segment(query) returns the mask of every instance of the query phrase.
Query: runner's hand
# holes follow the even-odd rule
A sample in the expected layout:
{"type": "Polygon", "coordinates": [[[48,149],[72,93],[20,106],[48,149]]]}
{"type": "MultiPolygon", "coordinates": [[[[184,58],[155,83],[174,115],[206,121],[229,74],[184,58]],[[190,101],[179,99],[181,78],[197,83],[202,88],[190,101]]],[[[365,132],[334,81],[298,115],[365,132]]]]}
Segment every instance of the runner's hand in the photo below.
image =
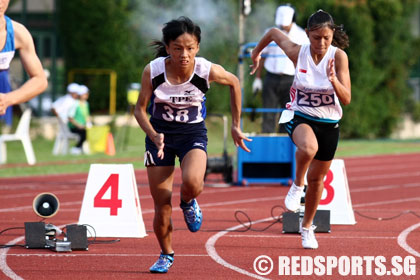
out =
{"type": "Polygon", "coordinates": [[[164,146],[164,135],[163,133],[159,133],[154,137],[153,141],[156,146],[158,150],[158,158],[163,159],[164,157],[164,150],[163,152],[164,146]]]}
{"type": "Polygon", "coordinates": [[[250,142],[253,140],[248,138],[242,133],[241,128],[232,126],[231,131],[232,136],[234,143],[236,147],[240,147],[244,150],[248,152],[250,152],[250,151],[246,146],[243,141],[244,140],[250,142]]]}

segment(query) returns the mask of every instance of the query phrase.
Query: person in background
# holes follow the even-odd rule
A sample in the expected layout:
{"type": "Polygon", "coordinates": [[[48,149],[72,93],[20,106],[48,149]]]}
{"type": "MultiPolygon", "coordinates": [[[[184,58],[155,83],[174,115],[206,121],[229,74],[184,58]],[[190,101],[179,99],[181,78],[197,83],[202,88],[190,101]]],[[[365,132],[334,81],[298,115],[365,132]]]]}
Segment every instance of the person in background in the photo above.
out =
{"type": "Polygon", "coordinates": [[[230,90],[232,118],[231,134],[235,145],[249,152],[243,141],[251,141],[242,134],[240,126],[241,104],[241,91],[238,78],[218,64],[214,64],[202,57],[196,56],[200,48],[201,29],[186,16],[166,23],[162,30],[163,40],[154,42],[157,51],[156,58],[145,67],[142,76],[141,89],[135,110],[135,117],[140,126],[146,134],[146,150],[144,158],[148,176],[150,190],[153,198],[155,213],[153,223],[153,228],[161,249],[161,253],[158,259],[149,270],[153,273],[166,273],[172,265],[174,260],[174,251],[172,245],[172,194],[175,169],[175,158],[179,158],[182,175],[182,180],[180,200],[180,207],[183,211],[185,221],[190,231],[195,232],[200,229],[202,222],[202,213],[196,199],[203,190],[207,158],[207,130],[205,125],[206,109],[205,104],[207,92],[212,82],[229,86],[230,90]],[[148,106],[151,118],[147,113],[148,106]]]}
{"type": "Polygon", "coordinates": [[[79,99],[70,110],[68,116],[68,124],[70,131],[79,135],[79,140],[76,144],[76,146],[71,149],[69,153],[77,155],[82,153],[83,151],[82,147],[84,142],[86,139],[86,134],[87,128],[91,126],[90,113],[89,105],[88,101],[89,95],[89,89],[84,85],[80,85],[78,88],[78,93],[79,99]]]}
{"type": "MultiPolygon", "coordinates": [[[[259,68],[257,69],[252,87],[253,92],[256,93],[262,89],[262,94],[263,108],[276,109],[281,108],[285,108],[286,104],[290,101],[289,93],[294,77],[295,68],[293,63],[278,45],[273,44],[266,47],[262,53],[263,57],[259,68]],[[263,68],[265,69],[264,84],[261,79],[263,68]]],[[[292,42],[300,45],[310,43],[305,31],[295,23],[296,17],[296,10],[289,4],[279,5],[276,11],[275,18],[275,25],[286,34],[292,42]]],[[[277,122],[277,113],[263,113],[262,133],[272,133],[276,132],[277,122]]],[[[283,133],[287,132],[281,124],[278,131],[283,133]]]]}
{"type": "Polygon", "coordinates": [[[348,37],[341,26],[337,26],[330,14],[322,10],[318,10],[308,18],[306,30],[311,44],[301,45],[295,43],[280,29],[274,28],[266,33],[252,52],[251,57],[253,61],[251,75],[258,67],[263,48],[273,41],[280,46],[296,66],[295,76],[290,93],[291,100],[287,105],[287,110],[283,111],[280,119],[297,148],[295,156],[296,166],[296,177],[285,199],[285,206],[290,211],[299,211],[301,198],[304,190],[305,174],[307,178],[307,188],[305,198],[305,213],[300,225],[302,245],[305,249],[318,249],[318,244],[314,232],[316,227],[312,223],[321,198],[324,186],[324,179],[330,167],[337,148],[339,137],[339,123],[343,113],[341,105],[348,105],[351,101],[351,84],[348,57],[344,50],[349,44],[348,37]]]}
{"type": "Polygon", "coordinates": [[[78,99],[78,94],[79,88],[80,86],[76,83],[72,83],[67,86],[67,93],[63,96],[62,96],[52,103],[52,112],[53,112],[55,116],[59,117],[61,121],[65,124],[67,124],[68,120],[68,115],[71,108],[77,103],[78,99]]]}
{"type": "Polygon", "coordinates": [[[9,4],[9,0],[0,0],[0,44],[3,48],[0,52],[0,116],[7,114],[6,119],[11,119],[11,106],[25,102],[42,93],[47,88],[48,82],[41,63],[36,53],[34,43],[31,35],[25,26],[9,18],[5,14],[9,4]],[[13,90],[10,85],[9,69],[10,63],[14,56],[16,50],[18,50],[20,59],[25,70],[30,78],[18,88],[13,90]]]}

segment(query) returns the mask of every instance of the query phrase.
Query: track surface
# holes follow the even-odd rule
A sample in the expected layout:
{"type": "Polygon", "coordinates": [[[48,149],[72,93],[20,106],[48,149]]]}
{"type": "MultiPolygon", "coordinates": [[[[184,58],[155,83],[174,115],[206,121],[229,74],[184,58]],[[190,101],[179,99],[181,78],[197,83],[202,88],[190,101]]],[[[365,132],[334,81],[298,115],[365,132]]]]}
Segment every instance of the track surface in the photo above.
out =
{"type": "MultiPolygon", "coordinates": [[[[153,207],[145,172],[141,170],[135,172],[144,220],[148,236],[144,238],[122,238],[120,242],[111,244],[91,244],[88,251],[75,251],[67,253],[59,253],[46,249],[28,249],[21,247],[0,250],[0,279],[199,279],[379,279],[378,275],[341,276],[336,269],[332,271],[332,276],[278,276],[278,258],[296,256],[348,256],[385,256],[387,270],[393,268],[390,264],[392,256],[413,256],[416,261],[416,276],[385,276],[381,279],[420,279],[420,154],[346,158],[345,163],[353,206],[356,216],[357,225],[332,225],[332,233],[316,233],[320,248],[316,250],[305,250],[301,248],[300,236],[296,234],[282,234],[282,225],[271,217],[280,215],[288,187],[276,185],[220,188],[207,186],[198,199],[204,215],[204,221],[200,232],[191,233],[187,230],[179,206],[179,169],[173,195],[173,212],[175,263],[167,275],[152,275],[147,271],[159,255],[159,247],[152,231],[153,207]],[[274,270],[266,276],[258,275],[253,269],[254,260],[261,255],[267,255],[274,260],[274,270]],[[234,218],[237,210],[245,212],[253,222],[251,230],[245,231],[243,226],[234,218]],[[370,219],[364,216],[385,218],[400,215],[396,218],[388,220],[370,219]]],[[[0,179],[0,231],[12,227],[21,227],[21,229],[9,230],[0,235],[0,244],[25,244],[23,222],[39,220],[32,210],[32,200],[40,192],[52,192],[60,199],[60,211],[46,222],[61,226],[77,222],[88,174],[67,175],[0,179]]],[[[217,174],[209,177],[208,185],[221,183],[217,174]]],[[[239,217],[244,223],[248,221],[242,213],[239,217]]]]}

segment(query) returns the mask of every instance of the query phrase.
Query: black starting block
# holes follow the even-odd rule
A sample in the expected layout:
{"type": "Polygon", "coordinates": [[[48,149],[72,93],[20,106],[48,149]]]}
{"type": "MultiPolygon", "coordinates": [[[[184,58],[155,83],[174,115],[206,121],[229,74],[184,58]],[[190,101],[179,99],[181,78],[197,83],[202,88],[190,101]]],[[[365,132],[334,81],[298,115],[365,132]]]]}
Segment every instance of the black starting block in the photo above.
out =
{"type": "Polygon", "coordinates": [[[62,239],[57,239],[57,236],[63,233],[59,228],[51,224],[46,224],[43,222],[25,222],[25,247],[29,249],[39,249],[44,248],[59,252],[68,252],[74,250],[88,250],[87,229],[85,225],[80,225],[74,224],[66,226],[66,236],[62,239]]]}
{"type": "MultiPolygon", "coordinates": [[[[282,216],[283,226],[282,233],[299,233],[299,224],[303,218],[304,212],[284,212],[282,216]]],[[[317,210],[314,218],[313,223],[316,227],[315,232],[331,232],[330,223],[330,210],[317,210]]]]}

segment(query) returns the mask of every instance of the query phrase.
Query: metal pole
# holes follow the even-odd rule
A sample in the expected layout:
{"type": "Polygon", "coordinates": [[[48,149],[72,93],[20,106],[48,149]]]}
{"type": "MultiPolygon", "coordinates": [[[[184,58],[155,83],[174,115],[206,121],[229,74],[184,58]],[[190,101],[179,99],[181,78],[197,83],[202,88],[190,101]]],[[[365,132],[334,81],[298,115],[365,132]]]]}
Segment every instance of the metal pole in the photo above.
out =
{"type": "MultiPolygon", "coordinates": [[[[242,99],[242,103],[241,107],[243,107],[245,102],[244,93],[244,72],[243,59],[241,53],[242,46],[244,43],[244,15],[242,11],[243,11],[243,0],[239,0],[239,22],[238,26],[239,30],[238,45],[238,64],[239,62],[238,69],[238,77],[240,84],[242,99]]],[[[241,129],[242,127],[242,119],[241,117],[240,123],[241,129]]]]}
{"type": "Polygon", "coordinates": [[[243,93],[244,74],[243,63],[241,55],[241,50],[242,46],[244,43],[244,16],[242,12],[243,6],[242,8],[243,2],[242,0],[240,1],[239,2],[239,36],[238,40],[239,48],[238,56],[239,58],[239,67],[238,69],[239,73],[238,73],[241,89],[243,93]]]}

